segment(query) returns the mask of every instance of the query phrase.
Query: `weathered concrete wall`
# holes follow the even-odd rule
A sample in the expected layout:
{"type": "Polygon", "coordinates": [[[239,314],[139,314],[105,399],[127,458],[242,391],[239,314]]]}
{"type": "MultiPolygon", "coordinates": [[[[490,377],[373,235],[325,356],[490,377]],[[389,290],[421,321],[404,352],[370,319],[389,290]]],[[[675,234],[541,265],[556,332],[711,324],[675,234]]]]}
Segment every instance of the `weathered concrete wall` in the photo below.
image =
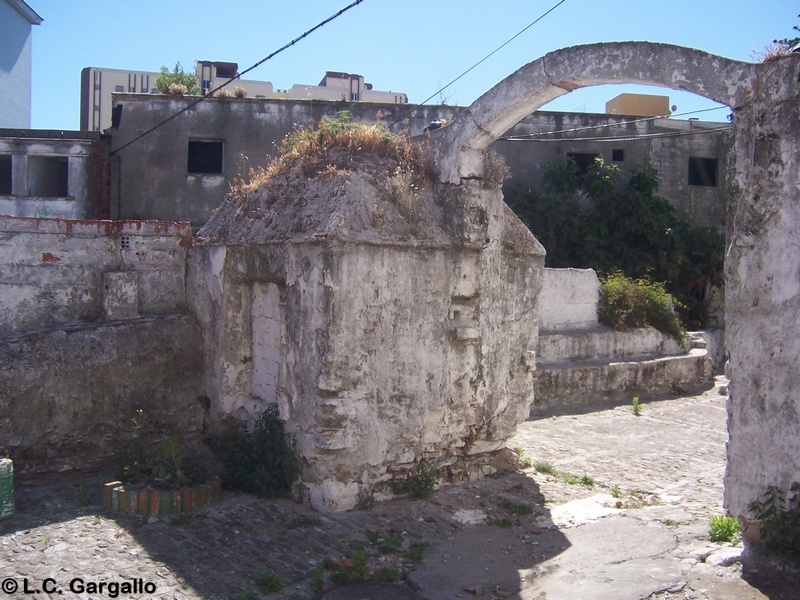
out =
{"type": "Polygon", "coordinates": [[[730,357],[729,440],[724,506],[734,515],[747,515],[750,502],[760,498],[768,486],[776,485],[785,490],[800,477],[800,381],[797,367],[800,345],[800,255],[797,248],[800,237],[800,150],[800,55],[795,54],[780,60],[757,65],[758,81],[749,90],[749,96],[734,108],[735,141],[728,171],[737,175],[731,182],[726,269],[726,344],[730,357]]]}
{"type": "MultiPolygon", "coordinates": [[[[112,217],[124,219],[188,220],[196,227],[203,225],[228,192],[234,179],[244,176],[250,168],[263,166],[268,158],[275,155],[282,140],[297,127],[320,121],[325,116],[335,118],[339,111],[349,110],[355,120],[390,124],[401,121],[409,111],[408,105],[355,102],[305,101],[248,98],[242,99],[208,98],[118,154],[119,160],[115,165],[125,186],[112,203],[112,217]],[[222,172],[218,174],[192,174],[187,171],[189,140],[223,142],[222,172]]],[[[116,94],[113,103],[123,111],[118,129],[112,129],[113,148],[117,149],[156,123],[193,103],[197,99],[162,95],[140,95],[116,94]]],[[[456,107],[422,107],[407,118],[410,132],[417,135],[432,120],[439,117],[450,118],[456,107]]]]}
{"type": "Polygon", "coordinates": [[[87,325],[28,334],[0,341],[0,438],[13,457],[17,474],[51,473],[76,469],[107,470],[114,465],[114,454],[122,431],[129,431],[131,419],[139,408],[166,434],[178,434],[187,442],[199,439],[205,412],[198,398],[202,393],[202,341],[197,323],[190,315],[141,319],[91,326],[87,325]]]}
{"type": "Polygon", "coordinates": [[[541,331],[587,329],[598,326],[597,304],[599,299],[600,282],[594,270],[590,269],[559,269],[545,268],[539,315],[539,327],[541,331]]]}
{"type": "Polygon", "coordinates": [[[5,130],[0,133],[0,156],[11,157],[11,195],[0,195],[0,215],[49,217],[71,219],[83,219],[95,217],[94,197],[101,191],[94,187],[96,175],[96,163],[105,146],[99,143],[99,134],[84,132],[69,132],[74,137],[53,137],[57,132],[43,131],[5,130]]]}
{"type": "MultiPolygon", "coordinates": [[[[355,120],[381,123],[417,136],[430,121],[441,118],[451,123],[462,107],[436,105],[415,107],[356,102],[298,101],[267,99],[213,99],[208,99],[118,154],[121,183],[111,207],[119,207],[121,218],[188,220],[196,227],[202,226],[229,190],[231,182],[252,167],[263,166],[268,156],[274,155],[281,140],[298,126],[308,126],[326,116],[334,118],[339,110],[350,110],[355,120]],[[187,174],[188,140],[222,141],[224,148],[221,174],[187,174]],[[242,171],[240,156],[248,157],[242,171]]],[[[533,136],[524,141],[495,141],[490,147],[504,157],[512,173],[511,181],[522,181],[536,189],[543,188],[543,168],[554,160],[566,158],[568,153],[595,153],[611,164],[614,150],[622,150],[625,159],[617,162],[624,180],[635,166],[651,161],[658,169],[662,182],[660,192],[680,211],[689,211],[695,222],[722,228],[724,219],[724,159],[730,140],[730,132],[655,139],[634,137],[676,132],[676,128],[702,126],[666,119],[629,123],[631,117],[596,114],[577,114],[537,111],[513,126],[503,136],[533,136]],[[699,156],[719,159],[720,184],[713,188],[687,185],[688,156],[699,156]],[[601,140],[612,134],[632,137],[612,144],[601,140]],[[556,135],[536,135],[554,131],[563,132],[556,135]]],[[[114,149],[197,99],[160,96],[117,94],[114,100],[124,113],[118,129],[111,129],[114,149]]]]}
{"type": "Polygon", "coordinates": [[[0,298],[0,337],[66,323],[99,321],[104,318],[103,303],[109,288],[103,277],[110,273],[133,273],[135,288],[131,289],[137,314],[153,315],[185,312],[185,257],[187,245],[191,244],[191,230],[188,224],[143,222],[81,221],[51,219],[0,217],[0,298]]]}

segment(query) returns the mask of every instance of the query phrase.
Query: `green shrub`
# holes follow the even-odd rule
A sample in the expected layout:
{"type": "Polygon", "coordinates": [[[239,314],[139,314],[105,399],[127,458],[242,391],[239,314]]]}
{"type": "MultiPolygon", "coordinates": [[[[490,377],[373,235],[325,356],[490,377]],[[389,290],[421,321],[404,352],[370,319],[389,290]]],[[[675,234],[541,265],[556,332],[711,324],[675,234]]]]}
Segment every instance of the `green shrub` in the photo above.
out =
{"type": "Polygon", "coordinates": [[[119,478],[127,483],[137,483],[166,488],[191,485],[205,481],[209,474],[208,466],[199,454],[194,452],[175,435],[167,436],[159,432],[154,424],[140,408],[131,419],[129,435],[123,436],[116,450],[119,478]]]}
{"type": "Polygon", "coordinates": [[[787,500],[787,494],[777,486],[770,486],[760,500],[752,503],[750,507],[751,511],[755,512],[761,526],[760,530],[761,544],[768,551],[773,552],[789,559],[800,565],[800,482],[794,482],[789,491],[795,493],[787,500]]]}
{"type": "Polygon", "coordinates": [[[163,94],[176,94],[176,90],[180,89],[181,94],[194,95],[198,94],[199,88],[196,76],[190,73],[185,73],[180,62],[176,62],[174,69],[171,71],[165,66],[161,66],[160,73],[156,78],[155,83],[158,90],[163,94]]]}
{"type": "Polygon", "coordinates": [[[736,518],[723,516],[712,516],[710,520],[709,533],[709,539],[713,542],[724,542],[729,543],[738,540],[740,536],[739,529],[739,522],[736,518]]]}
{"type": "Polygon", "coordinates": [[[687,334],[674,309],[676,301],[665,289],[663,285],[644,278],[635,280],[616,272],[602,279],[598,309],[599,321],[617,330],[623,331],[634,328],[652,327],[674,338],[684,346],[686,342],[687,334]]]}
{"type": "Polygon", "coordinates": [[[276,496],[288,491],[299,470],[294,450],[294,439],[285,432],[276,405],[273,405],[257,415],[250,430],[245,422],[232,418],[227,420],[222,431],[216,436],[212,443],[212,450],[222,463],[222,484],[229,488],[266,496],[276,496]]]}
{"type": "Polygon", "coordinates": [[[394,484],[393,489],[394,493],[400,495],[407,495],[413,499],[428,499],[433,495],[436,483],[436,471],[431,466],[424,463],[418,463],[409,476],[405,479],[394,484]]]}
{"type": "Polygon", "coordinates": [[[270,570],[261,574],[258,578],[256,582],[260,591],[263,593],[268,594],[276,593],[282,590],[288,583],[286,579],[282,575],[270,570]]]}

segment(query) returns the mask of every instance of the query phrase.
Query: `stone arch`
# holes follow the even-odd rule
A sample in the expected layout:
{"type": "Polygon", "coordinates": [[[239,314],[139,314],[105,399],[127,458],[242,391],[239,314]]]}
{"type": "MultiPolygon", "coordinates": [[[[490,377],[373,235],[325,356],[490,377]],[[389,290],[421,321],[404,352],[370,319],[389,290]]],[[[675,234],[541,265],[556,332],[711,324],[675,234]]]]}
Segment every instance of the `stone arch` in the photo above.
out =
{"type": "MultiPolygon", "coordinates": [[[[796,360],[800,350],[800,255],[797,250],[800,228],[800,52],[759,64],[738,62],[693,49],[645,42],[623,42],[579,46],[558,50],[528,64],[496,85],[461,113],[446,127],[433,132],[431,139],[432,159],[442,181],[457,184],[482,177],[485,151],[492,142],[520,120],[549,101],[579,88],[610,83],[640,83],[689,91],[727,105],[733,110],[733,145],[728,157],[728,212],[726,225],[725,298],[726,346],[729,357],[728,440],[724,500],[725,509],[748,525],[751,501],[761,499],[768,485],[786,490],[800,479],[800,392],[796,360]]],[[[745,542],[758,538],[758,528],[744,527],[745,542]]]]}
{"type": "Polygon", "coordinates": [[[552,100],[580,88],[606,84],[640,83],[689,91],[734,108],[747,99],[755,85],[755,65],[728,59],[690,48],[647,42],[621,42],[584,45],[557,50],[522,67],[504,79],[465,109],[445,128],[435,131],[431,139],[431,150],[442,182],[458,183],[464,179],[481,179],[483,167],[483,154],[492,142],[525,117],[552,100]]]}

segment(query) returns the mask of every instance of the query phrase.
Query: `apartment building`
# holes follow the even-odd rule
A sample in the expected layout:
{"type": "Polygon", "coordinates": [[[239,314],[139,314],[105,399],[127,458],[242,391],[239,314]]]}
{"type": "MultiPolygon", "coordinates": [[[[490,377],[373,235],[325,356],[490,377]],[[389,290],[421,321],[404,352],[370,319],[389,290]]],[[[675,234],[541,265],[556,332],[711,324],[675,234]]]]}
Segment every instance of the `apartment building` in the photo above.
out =
{"type": "Polygon", "coordinates": [[[31,92],[32,70],[31,33],[32,26],[41,24],[43,19],[23,0],[0,0],[0,91],[0,128],[29,128],[31,124],[31,92]]]}
{"type": "MultiPolygon", "coordinates": [[[[195,72],[201,93],[206,94],[236,78],[226,89],[232,93],[235,86],[243,87],[248,98],[270,99],[319,100],[405,104],[409,101],[405,93],[374,90],[372,84],[366,83],[362,75],[328,71],[318,85],[295,84],[289,89],[274,89],[272,82],[239,79],[238,63],[202,60],[197,62],[195,72]]],[[[159,94],[156,84],[157,72],[135,71],[94,67],[85,67],[81,73],[81,101],[80,130],[85,131],[103,131],[112,126],[112,93],[159,94]]]]}

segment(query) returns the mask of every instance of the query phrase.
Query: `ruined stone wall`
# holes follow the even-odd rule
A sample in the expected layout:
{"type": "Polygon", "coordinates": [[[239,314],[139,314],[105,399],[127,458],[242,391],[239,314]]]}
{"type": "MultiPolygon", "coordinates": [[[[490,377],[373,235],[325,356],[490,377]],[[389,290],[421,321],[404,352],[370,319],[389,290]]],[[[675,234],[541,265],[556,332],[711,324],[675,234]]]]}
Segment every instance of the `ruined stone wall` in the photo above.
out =
{"type": "Polygon", "coordinates": [[[302,479],[311,505],[326,512],[353,508],[359,492],[391,497],[391,482],[403,479],[422,462],[435,470],[441,480],[455,481],[493,472],[506,439],[527,416],[532,396],[537,309],[544,258],[541,246],[503,203],[500,190],[474,182],[456,186],[408,187],[402,190],[411,206],[384,192],[371,166],[372,157],[355,155],[353,165],[363,161],[367,168],[322,170],[319,176],[302,172],[277,177],[242,197],[231,197],[200,232],[190,258],[189,283],[198,293],[189,300],[205,334],[207,388],[214,422],[228,414],[247,419],[270,403],[277,403],[303,462],[302,479]]]}
{"type": "Polygon", "coordinates": [[[202,339],[195,319],[185,312],[185,256],[191,233],[188,224],[141,222],[81,221],[0,217],[0,374],[0,440],[12,454],[20,475],[79,469],[109,469],[118,439],[139,408],[162,429],[189,439],[198,438],[204,416],[204,407],[197,401],[202,392],[202,339]]]}
{"type": "Polygon", "coordinates": [[[725,490],[725,508],[736,516],[748,514],[750,503],[760,498],[768,486],[776,485],[786,492],[793,481],[800,481],[800,378],[797,373],[797,361],[800,354],[800,253],[797,248],[800,237],[800,187],[797,182],[800,171],[800,54],[759,65],[759,82],[751,90],[751,96],[734,111],[735,142],[728,170],[737,175],[731,183],[731,204],[728,210],[728,254],[726,260],[726,344],[730,357],[729,440],[725,490]]]}
{"type": "Polygon", "coordinates": [[[139,408],[164,433],[177,435],[186,442],[199,439],[205,411],[198,399],[202,394],[202,342],[196,321],[190,315],[173,315],[31,333],[0,341],[0,438],[14,460],[16,472],[21,476],[85,469],[111,473],[119,441],[139,408]]]}
{"type": "Polygon", "coordinates": [[[3,299],[0,309],[0,337],[68,323],[95,322],[104,319],[104,303],[113,285],[114,272],[128,278],[133,286],[130,291],[134,314],[152,315],[185,312],[185,291],[184,282],[186,246],[191,243],[191,230],[187,224],[151,222],[81,221],[0,216],[0,295],[3,299]]]}

